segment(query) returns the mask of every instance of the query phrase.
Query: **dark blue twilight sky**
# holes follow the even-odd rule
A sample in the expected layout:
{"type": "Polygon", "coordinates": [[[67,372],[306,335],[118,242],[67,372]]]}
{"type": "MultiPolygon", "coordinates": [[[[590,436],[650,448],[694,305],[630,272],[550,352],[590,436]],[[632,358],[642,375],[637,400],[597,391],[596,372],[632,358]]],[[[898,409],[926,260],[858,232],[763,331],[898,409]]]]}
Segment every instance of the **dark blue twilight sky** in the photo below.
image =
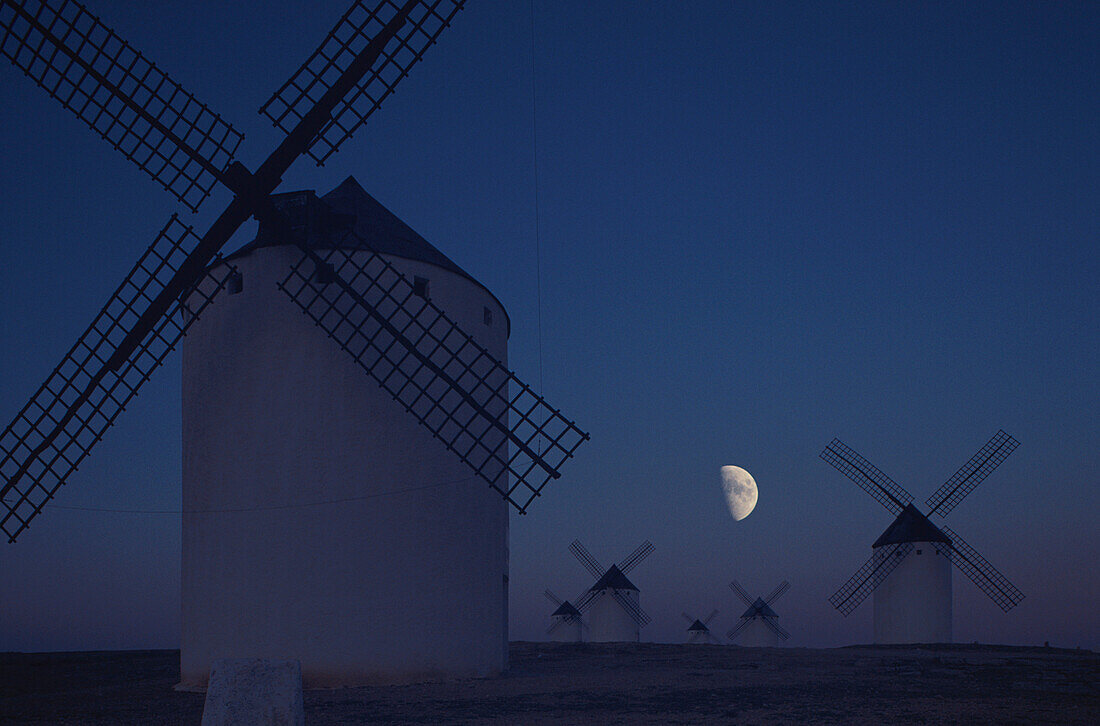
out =
{"type": "MultiPolygon", "coordinates": [[[[605,563],[619,559],[648,537],[657,551],[632,574],[653,619],[644,639],[680,640],[682,611],[723,610],[715,624],[724,633],[740,610],[726,584],[734,576],[756,593],[789,578],[793,587],[777,607],[794,645],[829,646],[870,640],[870,602],[845,620],[825,600],[862,563],[890,515],[816,456],[833,435],[843,439],[923,500],[1003,426],[1022,446],[950,516],[950,524],[1028,595],[1006,616],[956,572],[955,629],[959,641],[1100,646],[1097,579],[1100,362],[1098,71],[1100,7],[1093,3],[932,3],[536,2],[533,76],[529,3],[474,0],[381,112],[322,170],[300,162],[282,188],[330,189],[348,174],[497,294],[512,317],[511,366],[593,434],[591,442],[525,518],[512,518],[512,638],[538,639],[549,611],[542,588],[570,597],[590,583],[566,547],[577,536],[605,563]],[[717,475],[722,464],[743,465],[760,483],[760,501],[753,515],[736,524],[725,511],[717,475]],[[531,93],[536,87],[541,248],[542,368],[540,372],[531,93]]],[[[6,422],[41,382],[177,204],[7,64],[0,69],[0,412],[6,422]]],[[[0,547],[0,650],[172,647],[178,640],[179,515],[88,512],[53,507],[14,545],[0,547]]],[[[344,2],[279,1],[257,11],[232,2],[128,3],[96,0],[104,20],[247,134],[241,158],[253,168],[278,138],[255,110],[312,49],[343,10],[344,2]]],[[[179,368],[173,359],[58,498],[58,506],[172,510],[179,508],[179,368]]],[[[203,228],[227,198],[222,194],[188,219],[203,228]]]]}

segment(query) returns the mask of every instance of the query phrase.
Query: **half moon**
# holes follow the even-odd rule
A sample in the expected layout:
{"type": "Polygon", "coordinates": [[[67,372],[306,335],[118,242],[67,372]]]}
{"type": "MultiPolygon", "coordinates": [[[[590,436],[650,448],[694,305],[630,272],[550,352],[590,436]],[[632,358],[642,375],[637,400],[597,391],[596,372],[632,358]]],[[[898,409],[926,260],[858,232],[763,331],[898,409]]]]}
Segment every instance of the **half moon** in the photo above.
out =
{"type": "Polygon", "coordinates": [[[720,470],[722,485],[728,507],[734,520],[739,521],[745,518],[753,511],[758,499],[758,488],[752,476],[745,469],[735,466],[722,466],[720,470]]]}

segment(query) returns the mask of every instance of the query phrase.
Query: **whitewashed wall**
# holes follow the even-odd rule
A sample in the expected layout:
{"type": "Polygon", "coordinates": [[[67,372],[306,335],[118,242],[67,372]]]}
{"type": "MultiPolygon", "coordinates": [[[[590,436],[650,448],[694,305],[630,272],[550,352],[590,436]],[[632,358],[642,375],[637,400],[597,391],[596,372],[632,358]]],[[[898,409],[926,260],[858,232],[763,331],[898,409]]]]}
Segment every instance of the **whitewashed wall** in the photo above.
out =
{"type": "MultiPolygon", "coordinates": [[[[637,623],[612,595],[613,590],[605,590],[586,613],[589,619],[589,642],[637,642],[639,638],[639,628],[637,623]]],[[[618,592],[636,605],[639,603],[639,592],[631,590],[619,590],[618,592]]]]}
{"type": "Polygon", "coordinates": [[[876,643],[944,643],[952,641],[952,566],[944,543],[914,542],[914,548],[874,591],[874,639],[876,643]]]}
{"type": "MultiPolygon", "coordinates": [[[[387,395],[275,287],[299,254],[288,247],[262,248],[234,261],[243,274],[243,293],[218,297],[183,345],[183,484],[181,673],[183,685],[202,686],[215,659],[257,657],[300,660],[306,686],[392,682],[494,674],[507,667],[508,504],[387,395]]],[[[401,271],[430,279],[430,297],[502,362],[507,356],[507,317],[491,294],[465,277],[427,264],[390,258],[401,271]],[[483,308],[492,310],[493,326],[484,325],[483,308]]]]}

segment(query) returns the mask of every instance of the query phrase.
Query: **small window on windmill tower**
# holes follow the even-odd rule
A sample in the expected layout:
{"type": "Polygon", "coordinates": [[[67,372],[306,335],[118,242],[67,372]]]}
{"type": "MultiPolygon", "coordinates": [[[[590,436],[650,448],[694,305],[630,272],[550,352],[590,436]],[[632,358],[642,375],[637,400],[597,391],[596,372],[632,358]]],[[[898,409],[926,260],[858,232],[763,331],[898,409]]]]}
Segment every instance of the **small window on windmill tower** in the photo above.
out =
{"type": "Polygon", "coordinates": [[[491,309],[487,307],[483,307],[483,323],[487,326],[491,326],[493,318],[491,309]]]}
{"type": "Polygon", "coordinates": [[[319,285],[326,285],[331,283],[335,280],[336,274],[332,265],[328,263],[321,263],[316,266],[313,276],[312,282],[319,285]]]}
{"type": "Polygon", "coordinates": [[[414,276],[413,285],[413,293],[418,296],[426,300],[429,298],[429,279],[422,277],[414,276]]]}
{"type": "Polygon", "coordinates": [[[229,295],[240,294],[243,290],[243,275],[238,271],[233,271],[228,277],[226,283],[226,289],[229,295]]]}
{"type": "Polygon", "coordinates": [[[922,554],[922,550],[921,549],[917,549],[916,552],[917,555],[921,555],[922,554]]]}

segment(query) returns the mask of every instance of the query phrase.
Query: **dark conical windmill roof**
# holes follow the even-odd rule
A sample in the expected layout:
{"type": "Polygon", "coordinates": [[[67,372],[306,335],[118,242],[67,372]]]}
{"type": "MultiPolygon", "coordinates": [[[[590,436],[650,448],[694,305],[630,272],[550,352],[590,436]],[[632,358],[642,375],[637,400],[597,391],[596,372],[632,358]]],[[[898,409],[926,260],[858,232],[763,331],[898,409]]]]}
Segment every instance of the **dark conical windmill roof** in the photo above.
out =
{"type": "Polygon", "coordinates": [[[688,629],[688,631],[698,631],[709,632],[709,628],[699,620],[695,619],[691,624],[688,629]]]}
{"type": "Polygon", "coordinates": [[[761,598],[758,597],[754,603],[749,607],[741,617],[743,618],[762,617],[770,617],[777,618],[778,614],[761,598]]]}
{"type": "Polygon", "coordinates": [[[612,565],[606,572],[590,589],[590,591],[599,591],[607,589],[622,590],[631,590],[638,591],[638,589],[625,575],[616,565],[612,565]]]}
{"type": "Polygon", "coordinates": [[[891,544],[911,542],[950,542],[950,539],[913,505],[909,504],[902,511],[894,521],[873,544],[871,548],[876,548],[891,544]]]}
{"type": "Polygon", "coordinates": [[[552,613],[551,617],[578,617],[582,614],[569,601],[565,601],[552,613]]]}
{"type": "MultiPolygon", "coordinates": [[[[370,249],[380,254],[428,263],[463,276],[484,288],[480,283],[364,190],[353,176],[349,176],[339,185],[320,198],[312,189],[272,195],[272,202],[288,220],[292,229],[304,235],[311,248],[330,249],[337,247],[370,249]],[[354,237],[345,234],[349,226],[355,233],[354,237]]],[[[258,248],[287,244],[279,229],[273,229],[261,222],[256,238],[226,258],[236,258],[258,248]]]]}
{"type": "Polygon", "coordinates": [[[354,177],[350,176],[321,199],[335,211],[354,217],[354,231],[376,252],[429,263],[472,279],[466,272],[365,191],[354,177]]]}

